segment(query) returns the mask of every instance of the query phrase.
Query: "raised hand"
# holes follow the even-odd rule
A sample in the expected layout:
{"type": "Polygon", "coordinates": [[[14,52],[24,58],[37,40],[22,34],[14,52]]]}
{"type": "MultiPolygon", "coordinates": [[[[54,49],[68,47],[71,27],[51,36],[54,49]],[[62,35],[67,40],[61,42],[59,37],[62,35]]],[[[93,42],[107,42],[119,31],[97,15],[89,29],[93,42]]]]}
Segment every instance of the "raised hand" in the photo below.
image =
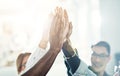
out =
{"type": "MultiPolygon", "coordinates": [[[[75,52],[73,47],[72,46],[70,39],[70,37],[72,33],[72,29],[73,27],[71,22],[67,21],[66,20],[66,25],[70,26],[69,27],[66,37],[63,44],[63,48],[67,50],[63,50],[64,55],[67,57],[71,57],[75,55],[75,52]]],[[[67,20],[67,17],[66,18],[67,20]]]]}
{"type": "Polygon", "coordinates": [[[58,6],[55,11],[55,16],[54,14],[53,20],[51,26],[50,33],[50,37],[49,42],[50,40],[50,48],[52,49],[56,49],[57,51],[61,51],[60,50],[62,47],[63,43],[66,38],[67,34],[69,30],[69,26],[70,27],[68,23],[69,23],[68,20],[68,16],[66,10],[61,9],[63,8],[58,8],[58,6]]]}
{"type": "Polygon", "coordinates": [[[66,36],[66,39],[69,39],[72,33],[72,29],[73,27],[71,22],[69,22],[69,30],[66,36]]]}
{"type": "Polygon", "coordinates": [[[52,23],[51,24],[50,31],[49,33],[45,32],[42,32],[47,34],[43,34],[42,41],[41,39],[40,47],[47,43],[48,42],[48,38],[49,38],[50,46],[50,48],[47,52],[34,66],[28,71],[21,76],[46,76],[46,75],[50,69],[54,62],[56,58],[62,47],[63,43],[67,36],[70,26],[68,19],[67,12],[61,8],[56,8],[55,15],[53,15],[52,23]]]}

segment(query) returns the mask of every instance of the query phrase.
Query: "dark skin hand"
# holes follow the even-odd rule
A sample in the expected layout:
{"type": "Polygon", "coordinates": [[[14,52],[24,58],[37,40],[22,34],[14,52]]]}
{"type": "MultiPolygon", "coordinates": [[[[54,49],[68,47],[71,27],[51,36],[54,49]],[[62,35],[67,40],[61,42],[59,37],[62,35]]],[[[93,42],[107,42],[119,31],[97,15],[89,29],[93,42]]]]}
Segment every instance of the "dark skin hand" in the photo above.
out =
{"type": "Polygon", "coordinates": [[[60,51],[63,45],[65,39],[69,30],[69,25],[65,25],[65,22],[68,21],[67,12],[61,8],[59,8],[57,7],[55,11],[55,16],[54,14],[53,19],[51,25],[49,36],[50,48],[46,54],[39,60],[37,64],[28,71],[21,76],[46,76],[46,75],[50,69],[54,62],[56,58],[56,57],[60,51]]]}

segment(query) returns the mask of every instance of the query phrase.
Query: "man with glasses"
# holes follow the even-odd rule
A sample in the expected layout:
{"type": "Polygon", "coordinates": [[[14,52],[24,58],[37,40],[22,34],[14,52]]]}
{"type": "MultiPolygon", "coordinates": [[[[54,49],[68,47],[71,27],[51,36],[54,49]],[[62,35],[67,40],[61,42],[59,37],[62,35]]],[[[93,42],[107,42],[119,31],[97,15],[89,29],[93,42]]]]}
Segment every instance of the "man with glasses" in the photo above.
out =
{"type": "Polygon", "coordinates": [[[107,42],[103,41],[101,41],[99,42],[91,47],[91,48],[93,52],[91,58],[91,64],[93,64],[89,67],[92,71],[93,69],[93,73],[94,72],[99,76],[109,76],[105,71],[106,66],[110,59],[110,46],[107,42]]]}
{"type": "Polygon", "coordinates": [[[66,40],[63,45],[62,50],[64,54],[65,62],[65,64],[67,68],[67,72],[68,76],[109,76],[105,71],[105,69],[107,65],[107,64],[110,60],[110,46],[107,42],[103,41],[98,42],[98,43],[94,45],[93,44],[91,48],[93,52],[91,56],[91,64],[92,64],[91,66],[87,66],[87,64],[86,64],[80,59],[78,55],[77,50],[72,47],[71,42],[69,38],[72,32],[72,23],[70,29],[70,30],[67,35],[66,38],[66,40]]]}
{"type": "Polygon", "coordinates": [[[109,76],[105,71],[106,66],[110,59],[110,46],[107,42],[103,41],[101,41],[91,47],[91,48],[93,52],[91,56],[91,64],[93,65],[89,66],[88,66],[78,57],[77,50],[72,48],[71,44],[69,39],[68,38],[64,44],[63,43],[63,47],[62,49],[65,56],[64,59],[65,57],[65,62],[67,69],[68,76],[109,76]]]}

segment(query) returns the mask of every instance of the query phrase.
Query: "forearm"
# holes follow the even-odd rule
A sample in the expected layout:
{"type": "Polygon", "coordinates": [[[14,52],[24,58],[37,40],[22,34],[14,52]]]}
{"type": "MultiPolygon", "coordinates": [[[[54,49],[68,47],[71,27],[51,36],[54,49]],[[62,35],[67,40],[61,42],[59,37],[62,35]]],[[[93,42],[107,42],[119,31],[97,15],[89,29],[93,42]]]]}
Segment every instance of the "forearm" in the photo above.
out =
{"type": "Polygon", "coordinates": [[[67,64],[65,65],[69,66],[70,70],[72,73],[73,75],[75,73],[79,66],[81,61],[80,60],[77,55],[73,57],[71,57],[71,58],[66,60],[66,62],[67,64]]]}
{"type": "Polygon", "coordinates": [[[63,53],[64,53],[66,65],[68,70],[69,70],[73,73],[76,71],[80,64],[80,60],[76,52],[78,50],[73,49],[73,47],[71,45],[70,41],[68,39],[64,44],[62,48],[63,53]]]}
{"type": "Polygon", "coordinates": [[[76,71],[80,64],[80,60],[78,56],[78,55],[75,54],[72,56],[67,57],[66,55],[68,55],[67,52],[68,54],[67,50],[63,49],[62,49],[64,52],[65,55],[64,59],[65,57],[66,66],[68,70],[69,72],[69,70],[73,73],[76,71]]]}
{"type": "Polygon", "coordinates": [[[57,55],[58,55],[59,52],[58,51],[54,49],[50,49],[46,55],[42,58],[38,64],[39,66],[39,68],[37,69],[39,73],[38,75],[41,76],[45,76],[48,72],[53,64],[55,60],[57,55]],[[41,64],[41,65],[40,66],[40,64],[41,64]],[[39,70],[40,70],[40,71],[39,72],[39,70]]]}
{"type": "Polygon", "coordinates": [[[37,64],[23,75],[21,76],[45,76],[50,69],[52,65],[55,60],[57,55],[58,55],[59,52],[54,49],[50,49],[37,63],[37,64]]]}
{"type": "Polygon", "coordinates": [[[74,49],[71,44],[70,41],[71,40],[66,40],[66,42],[64,42],[62,49],[63,52],[66,57],[70,57],[74,55],[75,53],[74,49]]]}

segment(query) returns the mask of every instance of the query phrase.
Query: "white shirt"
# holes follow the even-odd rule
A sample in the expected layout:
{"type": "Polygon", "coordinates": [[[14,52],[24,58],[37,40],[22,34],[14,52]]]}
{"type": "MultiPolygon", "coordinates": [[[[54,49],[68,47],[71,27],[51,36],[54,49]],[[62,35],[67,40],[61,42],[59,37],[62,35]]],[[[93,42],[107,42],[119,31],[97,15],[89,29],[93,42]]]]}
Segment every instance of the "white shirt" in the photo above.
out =
{"type": "Polygon", "coordinates": [[[24,70],[25,71],[23,71],[19,74],[22,75],[32,68],[44,55],[48,52],[46,50],[41,48],[37,48],[30,56],[28,59],[27,64],[26,62],[26,66],[24,70]]]}

